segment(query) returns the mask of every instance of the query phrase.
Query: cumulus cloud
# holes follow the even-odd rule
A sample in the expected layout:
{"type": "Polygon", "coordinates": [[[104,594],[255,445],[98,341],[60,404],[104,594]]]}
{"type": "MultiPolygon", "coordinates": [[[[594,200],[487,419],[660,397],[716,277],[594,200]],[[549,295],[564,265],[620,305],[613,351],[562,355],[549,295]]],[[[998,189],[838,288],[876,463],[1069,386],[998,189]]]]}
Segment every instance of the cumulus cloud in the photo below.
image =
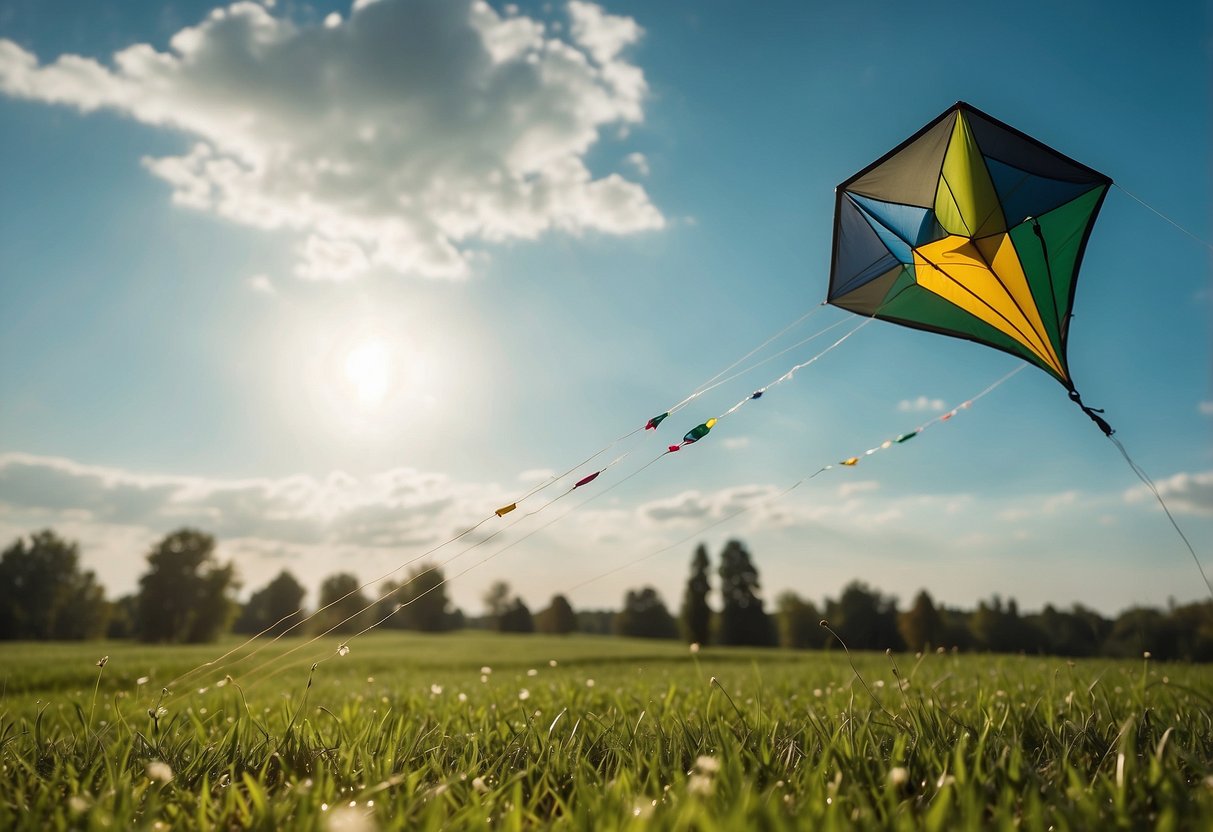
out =
{"type": "Polygon", "coordinates": [[[432,544],[471,525],[502,495],[489,486],[459,485],[440,475],[401,467],[359,479],[337,471],[325,477],[300,476],[240,480],[145,474],[78,463],[70,460],[21,454],[0,454],[0,506],[36,512],[50,519],[69,518],[77,522],[143,527],[162,532],[183,525],[201,526],[223,538],[249,538],[301,545],[323,544],[386,548],[432,544]]]}
{"type": "Polygon", "coordinates": [[[650,172],[650,166],[647,158],[643,153],[637,152],[629,153],[625,158],[625,162],[631,166],[640,176],[647,177],[650,172]]]}
{"type": "Polygon", "coordinates": [[[638,510],[639,515],[651,523],[656,524],[724,518],[744,510],[752,509],[774,497],[779,492],[772,486],[749,485],[725,489],[712,493],[705,493],[695,490],[687,491],[673,497],[652,501],[641,506],[638,510]]]}
{"type": "Polygon", "coordinates": [[[900,401],[897,406],[898,412],[940,412],[944,410],[946,406],[945,402],[941,399],[937,398],[930,398],[924,395],[921,395],[914,399],[900,401]]]}
{"type": "MultiPolygon", "coordinates": [[[[1213,515],[1213,471],[1194,472],[1182,472],[1161,480],[1155,480],[1155,485],[1170,509],[1175,512],[1205,515],[1213,515]]],[[[1154,495],[1144,486],[1139,486],[1126,492],[1125,499],[1130,502],[1154,501],[1154,495]]]]}
{"type": "Polygon", "coordinates": [[[149,125],[176,129],[195,142],[181,155],[145,159],[146,169],[170,185],[174,203],[257,228],[294,230],[300,237],[298,275],[317,280],[348,280],[376,267],[429,277],[466,276],[475,244],[533,238],[550,231],[625,234],[664,227],[665,219],[641,186],[614,172],[595,178],[584,156],[606,130],[641,123],[647,87],[643,72],[623,55],[643,34],[637,22],[576,0],[567,5],[569,38],[558,37],[556,24],[513,12],[503,16],[482,0],[358,0],[345,18],[334,11],[320,25],[304,26],[251,1],[214,9],[204,20],[173,35],[165,52],[140,43],[116,53],[108,64],[69,53],[46,63],[11,40],[0,39],[0,91],[13,96],[90,111],[105,108],[149,125]]]}

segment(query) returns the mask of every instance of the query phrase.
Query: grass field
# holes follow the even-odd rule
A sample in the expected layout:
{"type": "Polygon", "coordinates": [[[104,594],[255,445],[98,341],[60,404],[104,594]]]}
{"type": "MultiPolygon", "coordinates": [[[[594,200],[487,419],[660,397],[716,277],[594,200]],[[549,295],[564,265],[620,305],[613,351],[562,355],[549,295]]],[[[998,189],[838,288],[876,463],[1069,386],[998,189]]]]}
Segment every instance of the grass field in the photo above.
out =
{"type": "Polygon", "coordinates": [[[683,645],[585,637],[461,635],[378,634],[354,642],[348,655],[337,655],[338,642],[280,642],[237,665],[208,668],[162,692],[169,680],[232,647],[147,647],[125,644],[9,644],[0,646],[0,829],[215,828],[302,829],[827,829],[1213,829],[1213,669],[1199,666],[953,654],[855,656],[858,677],[841,650],[821,653],[708,649],[693,654],[683,645]]]}

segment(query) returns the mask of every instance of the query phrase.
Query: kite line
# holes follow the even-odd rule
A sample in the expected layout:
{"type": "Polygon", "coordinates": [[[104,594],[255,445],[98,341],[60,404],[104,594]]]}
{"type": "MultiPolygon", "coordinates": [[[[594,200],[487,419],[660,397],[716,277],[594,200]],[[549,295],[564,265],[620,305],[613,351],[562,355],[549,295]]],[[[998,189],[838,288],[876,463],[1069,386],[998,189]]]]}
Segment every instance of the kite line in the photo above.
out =
{"type": "Polygon", "coordinates": [[[1027,364],[1021,364],[974,396],[948,411],[937,416],[913,430],[886,440],[862,453],[831,464],[825,464],[781,491],[757,502],[751,503],[728,515],[717,519],[672,543],[580,582],[565,590],[564,594],[568,595],[586,586],[639,564],[682,545],[708,531],[751,511],[775,503],[802,485],[823,473],[836,467],[854,467],[864,458],[895,446],[904,444],[935,425],[950,421],[961,411],[969,408],[1026,368],[1027,364]]]}
{"type": "MultiPolygon", "coordinates": [[[[421,561],[470,534],[495,517],[501,518],[517,509],[518,505],[580,469],[618,444],[645,430],[657,426],[651,419],[649,424],[624,433],[575,465],[539,484],[512,502],[499,508],[462,531],[403,562],[385,574],[365,582],[280,631],[269,641],[226,665],[231,666],[249,659],[330,608],[365,589],[389,579],[404,569],[421,561]]],[[[666,411],[656,422],[681,409],[705,393],[786,353],[825,334],[846,321],[840,320],[776,353],[752,364],[722,379],[726,375],[780,338],[804,323],[823,309],[827,303],[821,302],[767,338],[748,352],[719,371],[666,411]]],[[[170,680],[165,686],[170,688],[204,670],[222,665],[225,661],[303,612],[301,607],[270,624],[262,630],[218,657],[203,663],[170,680]]],[[[580,479],[566,492],[520,520],[541,511],[571,491],[588,484],[624,458],[625,454],[603,468],[580,479]]],[[[517,524],[511,524],[460,553],[460,556],[517,524]]],[[[396,589],[401,590],[430,570],[424,570],[396,589]]],[[[655,458],[639,470],[654,464],[655,458]]],[[[641,472],[636,470],[628,479],[641,472]]]]}

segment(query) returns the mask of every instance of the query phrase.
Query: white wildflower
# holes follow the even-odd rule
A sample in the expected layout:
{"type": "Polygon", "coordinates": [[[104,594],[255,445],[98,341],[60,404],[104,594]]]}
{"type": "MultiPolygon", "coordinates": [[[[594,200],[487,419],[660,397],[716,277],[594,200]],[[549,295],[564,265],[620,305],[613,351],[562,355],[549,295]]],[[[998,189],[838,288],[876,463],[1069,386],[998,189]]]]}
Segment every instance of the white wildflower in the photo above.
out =
{"type": "Polygon", "coordinates": [[[146,775],[150,780],[165,783],[171,781],[173,777],[173,773],[171,767],[166,763],[162,761],[150,761],[146,767],[146,775]]]}
{"type": "Polygon", "coordinates": [[[339,656],[343,657],[349,654],[350,650],[349,645],[344,643],[339,646],[337,652],[339,656]]]}
{"type": "Polygon", "coordinates": [[[443,692],[443,687],[440,685],[435,683],[430,686],[430,691],[432,696],[440,696],[443,692]]]}
{"type": "Polygon", "coordinates": [[[553,659],[549,661],[549,667],[555,668],[558,664],[557,660],[553,659]]]}
{"type": "Polygon", "coordinates": [[[714,786],[714,781],[711,776],[699,774],[693,774],[688,778],[687,785],[688,791],[694,794],[706,796],[712,793],[714,786]]]}
{"type": "Polygon", "coordinates": [[[146,684],[150,681],[150,677],[146,676],[142,676],[136,679],[136,686],[142,686],[146,684]]]}
{"type": "Polygon", "coordinates": [[[457,697],[459,702],[464,703],[468,702],[468,697],[466,693],[460,692],[457,697]]]}
{"type": "Polygon", "coordinates": [[[478,776],[473,779],[472,782],[473,789],[479,793],[483,794],[488,792],[489,790],[484,777],[478,776]]]}
{"type": "Polygon", "coordinates": [[[908,782],[909,776],[908,770],[904,767],[899,766],[891,768],[888,774],[888,779],[891,785],[898,787],[904,786],[908,782]]]}
{"type": "Polygon", "coordinates": [[[482,666],[479,672],[483,675],[488,675],[493,672],[491,667],[487,666],[482,666]]]}
{"type": "Polygon", "coordinates": [[[591,678],[590,679],[586,679],[585,683],[586,687],[591,688],[595,687],[595,680],[591,678]]]}
{"type": "Polygon", "coordinates": [[[325,829],[329,832],[373,832],[378,828],[376,824],[372,813],[365,811],[359,811],[352,803],[347,806],[335,807],[326,819],[325,829]]]}
{"type": "Polygon", "coordinates": [[[533,677],[537,676],[539,671],[533,668],[527,671],[527,677],[533,677]]]}
{"type": "Polygon", "coordinates": [[[689,645],[689,649],[690,653],[695,654],[699,653],[701,648],[699,643],[694,642],[689,645]]]}
{"type": "Polygon", "coordinates": [[[530,698],[530,693],[528,689],[523,688],[519,691],[518,698],[521,701],[525,701],[530,698]]]}
{"type": "Polygon", "coordinates": [[[705,755],[699,755],[695,763],[695,769],[700,773],[708,775],[713,775],[719,771],[720,763],[718,759],[714,757],[705,755]]]}

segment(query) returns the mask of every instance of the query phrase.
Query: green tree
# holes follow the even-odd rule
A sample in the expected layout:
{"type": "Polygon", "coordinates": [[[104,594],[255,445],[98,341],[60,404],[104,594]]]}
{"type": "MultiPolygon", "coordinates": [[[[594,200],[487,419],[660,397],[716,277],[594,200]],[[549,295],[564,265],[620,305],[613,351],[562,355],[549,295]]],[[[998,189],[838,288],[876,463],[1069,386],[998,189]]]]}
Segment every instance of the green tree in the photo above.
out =
{"type": "Polygon", "coordinates": [[[923,651],[931,646],[939,647],[944,637],[944,628],[943,621],[929,593],[924,588],[917,595],[910,609],[900,616],[898,624],[901,636],[908,650],[923,651]]]}
{"type": "Polygon", "coordinates": [[[709,557],[705,546],[700,544],[695,551],[691,565],[691,572],[684,593],[681,615],[681,621],[685,638],[689,643],[706,644],[709,638],[712,612],[708,599],[711,590],[709,557]]]}
{"type": "Polygon", "coordinates": [[[511,604],[511,590],[507,582],[498,580],[491,585],[482,598],[493,629],[501,630],[501,619],[511,604]]]}
{"type": "Polygon", "coordinates": [[[730,539],[723,550],[719,570],[721,582],[722,608],[720,622],[720,643],[727,645],[773,646],[776,642],[775,628],[763,608],[763,602],[757,593],[760,588],[758,572],[752,561],[749,553],[740,542],[730,539]]]}
{"type": "Polygon", "coordinates": [[[1106,633],[1110,630],[1111,624],[1098,613],[1076,604],[1070,611],[1059,610],[1048,603],[1040,613],[1025,618],[1035,631],[1041,650],[1052,655],[1083,657],[1096,655],[1106,633]]]}
{"type": "Polygon", "coordinates": [[[615,617],[613,628],[617,635],[640,638],[677,638],[678,634],[677,624],[665,605],[658,592],[651,585],[639,590],[630,590],[626,593],[623,608],[615,617]]]}
{"type": "Polygon", "coordinates": [[[254,634],[264,632],[268,635],[279,636],[299,623],[306,617],[301,606],[307,590],[287,571],[283,570],[262,589],[252,594],[234,625],[235,633],[254,634]]]}
{"type": "Polygon", "coordinates": [[[0,639],[93,639],[105,636],[111,610],[93,572],[80,570],[78,544],[63,539],[50,529],[14,541],[0,556],[0,639]]]}
{"type": "Polygon", "coordinates": [[[233,594],[238,586],[234,564],[220,564],[214,556],[215,541],[212,536],[197,530],[185,528],[169,534],[153,548],[147,557],[149,569],[141,578],[137,601],[137,626],[140,639],[148,642],[197,643],[213,641],[226,630],[238,610],[233,594]]]}
{"type": "Polygon", "coordinates": [[[1038,652],[1041,648],[1041,636],[1033,626],[1019,615],[1017,603],[1011,598],[1005,605],[999,595],[994,595],[990,604],[981,601],[971,620],[971,629],[979,647],[994,652],[1038,652]]]}
{"type": "Polygon", "coordinates": [[[358,578],[350,573],[337,573],[326,578],[321,584],[317,611],[313,619],[314,626],[319,633],[333,632],[337,635],[358,632],[373,624],[376,620],[371,604],[362,590],[358,578]]]}
{"type": "Polygon", "coordinates": [[[446,594],[444,574],[440,568],[427,561],[411,569],[405,580],[400,583],[386,582],[381,586],[380,596],[384,599],[380,604],[379,619],[392,614],[385,622],[385,626],[427,632],[440,632],[450,629],[452,624],[449,600],[446,594]]]}
{"type": "Polygon", "coordinates": [[[819,611],[812,602],[801,598],[794,591],[787,591],[778,596],[776,606],[780,646],[796,649],[819,649],[824,646],[826,633],[819,625],[821,618],[819,611]]]}
{"type": "Polygon", "coordinates": [[[552,597],[549,607],[537,614],[535,623],[538,631],[542,633],[563,635],[574,632],[577,628],[577,618],[572,606],[564,595],[558,594],[552,597]]]}
{"type": "Polygon", "coordinates": [[[499,632],[524,633],[532,633],[535,629],[532,614],[522,598],[515,597],[506,607],[498,619],[498,628],[499,632]]]}
{"type": "Polygon", "coordinates": [[[827,603],[827,617],[832,627],[842,638],[850,649],[883,650],[887,649],[900,650],[904,645],[898,629],[898,617],[896,598],[883,596],[880,592],[859,581],[853,581],[845,587],[838,601],[827,603]]]}

